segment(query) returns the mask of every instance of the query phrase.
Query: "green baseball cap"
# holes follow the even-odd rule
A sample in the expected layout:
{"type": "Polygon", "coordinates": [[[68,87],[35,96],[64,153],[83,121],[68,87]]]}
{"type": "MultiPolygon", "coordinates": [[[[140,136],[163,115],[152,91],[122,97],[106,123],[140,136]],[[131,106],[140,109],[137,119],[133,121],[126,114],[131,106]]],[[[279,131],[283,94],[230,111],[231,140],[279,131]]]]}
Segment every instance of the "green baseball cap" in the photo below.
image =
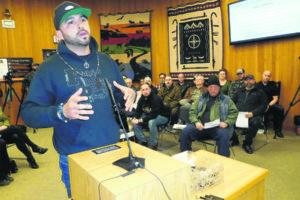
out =
{"type": "Polygon", "coordinates": [[[59,31],[59,27],[62,22],[67,18],[72,15],[77,14],[81,14],[86,17],[89,18],[90,14],[91,14],[91,10],[87,8],[84,8],[77,4],[69,1],[66,1],[62,3],[55,8],[54,19],[54,25],[57,31],[58,29],[59,31]]]}

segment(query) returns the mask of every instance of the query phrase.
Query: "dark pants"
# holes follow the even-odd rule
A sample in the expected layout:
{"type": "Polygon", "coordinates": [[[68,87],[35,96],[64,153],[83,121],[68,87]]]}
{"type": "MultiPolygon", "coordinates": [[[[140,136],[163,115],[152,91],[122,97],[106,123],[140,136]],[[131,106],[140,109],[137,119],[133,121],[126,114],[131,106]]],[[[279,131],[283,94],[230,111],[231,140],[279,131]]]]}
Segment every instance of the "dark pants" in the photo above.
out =
{"type": "Polygon", "coordinates": [[[3,180],[8,174],[9,176],[10,170],[10,163],[7,151],[6,144],[5,139],[4,141],[1,137],[0,139],[0,180],[3,180]]]}
{"type": "Polygon", "coordinates": [[[259,128],[262,122],[262,116],[255,116],[251,118],[249,118],[249,128],[247,129],[245,138],[244,143],[246,145],[252,145],[253,139],[256,135],[259,128]]]}
{"type": "Polygon", "coordinates": [[[4,139],[7,144],[10,144],[15,143],[17,147],[27,158],[28,159],[34,159],[32,155],[27,146],[28,145],[32,148],[36,148],[37,146],[38,145],[34,144],[22,130],[16,126],[9,126],[9,127],[1,131],[0,132],[1,138],[4,139]]]}
{"type": "Polygon", "coordinates": [[[282,129],[283,120],[284,116],[284,109],[281,105],[277,104],[273,104],[275,105],[269,107],[269,109],[264,115],[264,122],[266,127],[267,127],[267,123],[271,120],[269,119],[272,114],[273,116],[273,122],[274,130],[278,130],[281,131],[282,129]]]}
{"type": "Polygon", "coordinates": [[[223,156],[230,157],[229,140],[231,138],[233,131],[233,127],[222,128],[218,127],[213,128],[209,129],[198,130],[194,124],[190,124],[185,128],[183,129],[182,134],[180,140],[180,147],[181,151],[192,150],[191,146],[193,141],[198,140],[207,139],[211,139],[216,140],[216,143],[218,147],[218,154],[219,154],[223,156]]]}
{"type": "Polygon", "coordinates": [[[185,123],[190,123],[189,116],[189,112],[191,105],[192,104],[185,104],[187,105],[182,105],[180,108],[179,115],[179,119],[183,121],[185,123]]]}

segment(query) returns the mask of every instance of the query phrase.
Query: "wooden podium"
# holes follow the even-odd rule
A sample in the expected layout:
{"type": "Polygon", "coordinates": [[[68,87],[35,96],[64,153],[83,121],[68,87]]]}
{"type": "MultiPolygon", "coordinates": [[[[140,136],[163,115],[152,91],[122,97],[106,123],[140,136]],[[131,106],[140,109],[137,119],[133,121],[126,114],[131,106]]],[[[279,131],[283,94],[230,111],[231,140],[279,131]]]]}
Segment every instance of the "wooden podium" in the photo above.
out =
{"type": "Polygon", "coordinates": [[[76,200],[135,200],[156,199],[163,200],[168,198],[160,182],[150,171],[160,178],[164,185],[168,193],[173,200],[178,200],[191,199],[190,182],[190,169],[189,165],[163,154],[142,146],[135,143],[131,142],[132,151],[134,156],[145,158],[145,169],[138,169],[134,170],[134,173],[128,175],[126,170],[112,164],[112,163],[121,158],[127,157],[129,153],[127,145],[127,142],[114,144],[121,147],[120,149],[96,155],[92,150],[70,155],[68,158],[69,162],[70,179],[72,198],[76,200]]]}

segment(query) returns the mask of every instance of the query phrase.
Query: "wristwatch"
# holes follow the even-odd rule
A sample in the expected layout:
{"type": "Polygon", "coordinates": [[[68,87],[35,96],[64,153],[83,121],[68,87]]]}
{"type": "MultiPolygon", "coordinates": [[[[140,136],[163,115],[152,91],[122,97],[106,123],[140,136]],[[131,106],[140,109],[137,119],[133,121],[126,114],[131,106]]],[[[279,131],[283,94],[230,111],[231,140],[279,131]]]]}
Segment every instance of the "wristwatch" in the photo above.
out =
{"type": "Polygon", "coordinates": [[[62,103],[58,106],[57,110],[57,114],[58,118],[66,123],[70,120],[64,116],[63,113],[63,105],[65,104],[62,103]]]}

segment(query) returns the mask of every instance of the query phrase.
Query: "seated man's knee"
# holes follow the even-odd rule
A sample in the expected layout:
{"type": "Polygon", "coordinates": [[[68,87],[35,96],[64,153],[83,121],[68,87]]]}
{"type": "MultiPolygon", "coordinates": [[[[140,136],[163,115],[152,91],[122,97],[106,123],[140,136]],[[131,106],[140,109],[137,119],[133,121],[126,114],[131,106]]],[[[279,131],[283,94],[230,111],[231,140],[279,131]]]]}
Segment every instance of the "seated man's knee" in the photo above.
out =
{"type": "Polygon", "coordinates": [[[218,137],[223,140],[228,140],[229,142],[229,135],[227,130],[223,128],[219,128],[217,132],[218,137]]]}
{"type": "Polygon", "coordinates": [[[257,117],[253,117],[252,120],[250,117],[249,124],[249,128],[254,127],[260,127],[260,126],[262,122],[262,117],[258,116],[257,117]]]}
{"type": "Polygon", "coordinates": [[[155,126],[157,126],[156,123],[157,122],[153,119],[148,121],[148,126],[149,128],[155,126]]]}

